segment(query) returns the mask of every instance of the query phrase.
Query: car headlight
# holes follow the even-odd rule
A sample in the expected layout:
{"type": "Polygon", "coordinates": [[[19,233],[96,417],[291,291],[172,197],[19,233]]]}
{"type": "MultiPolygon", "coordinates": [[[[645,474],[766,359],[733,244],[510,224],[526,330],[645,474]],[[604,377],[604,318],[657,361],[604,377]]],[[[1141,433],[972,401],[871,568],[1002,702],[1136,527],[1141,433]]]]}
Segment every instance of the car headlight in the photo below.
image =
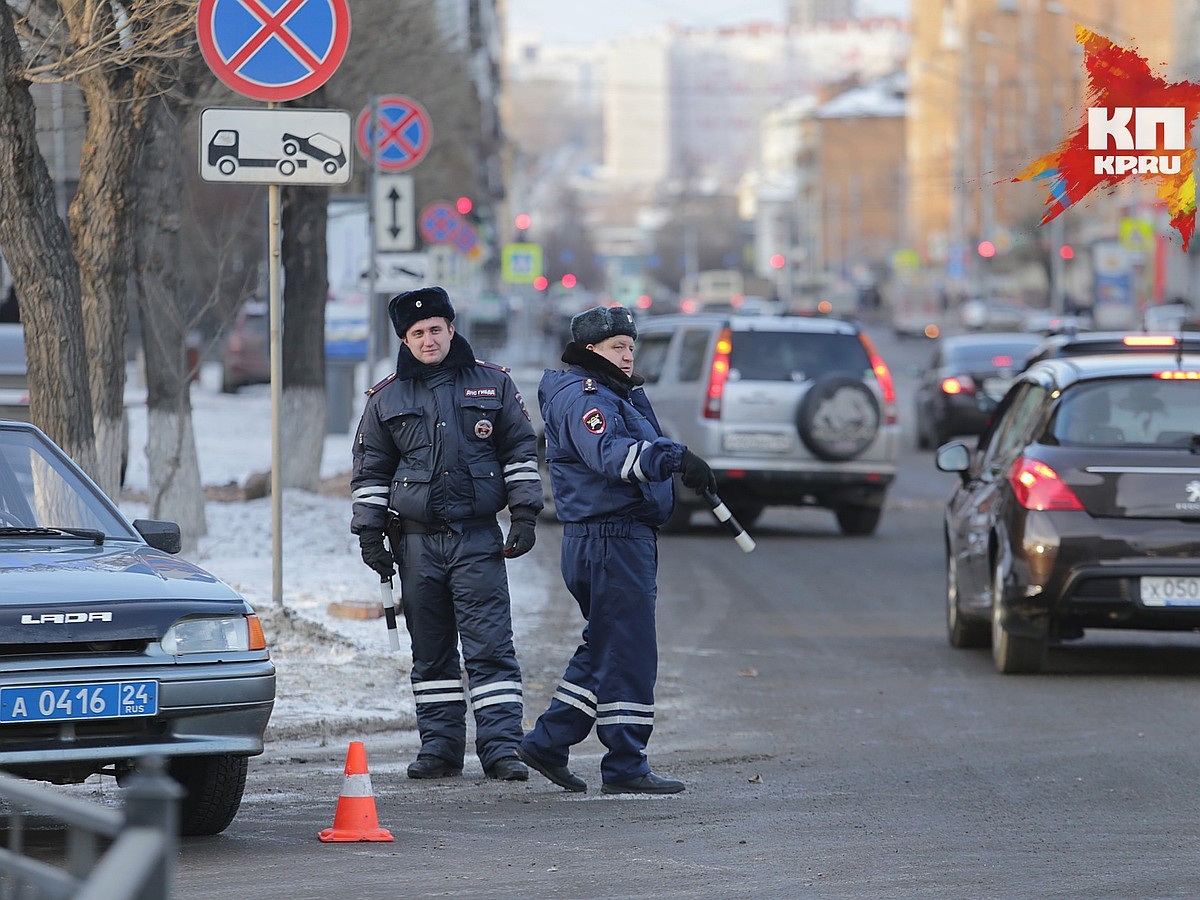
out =
{"type": "Polygon", "coordinates": [[[172,655],[234,651],[263,650],[266,646],[265,636],[258,616],[252,615],[193,618],[181,620],[173,624],[162,637],[160,644],[165,652],[172,655]]]}

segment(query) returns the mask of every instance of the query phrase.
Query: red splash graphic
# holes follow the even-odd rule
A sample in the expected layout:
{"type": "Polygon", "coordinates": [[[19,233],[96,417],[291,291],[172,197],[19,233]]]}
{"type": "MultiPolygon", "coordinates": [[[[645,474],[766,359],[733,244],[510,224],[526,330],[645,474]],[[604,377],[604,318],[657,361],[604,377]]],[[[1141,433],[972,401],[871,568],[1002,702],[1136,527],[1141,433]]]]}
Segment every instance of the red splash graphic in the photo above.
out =
{"type": "Polygon", "coordinates": [[[1169,82],[1153,73],[1145,58],[1080,25],[1076,25],[1076,41],[1084,47],[1084,62],[1088,78],[1085,106],[1100,110],[1117,132],[1134,137],[1140,116],[1166,118],[1183,126],[1182,146],[1167,146],[1170,128],[1155,128],[1157,147],[1122,147],[1111,134],[1100,134],[1105,146],[1089,148],[1089,131],[1104,132],[1103,128],[1091,129],[1086,114],[1082,125],[1052,151],[1029,164],[1013,181],[1035,180],[1048,182],[1047,211],[1042,220],[1044,225],[1097,188],[1111,190],[1117,183],[1133,177],[1155,183],[1157,195],[1166,205],[1172,226],[1181,235],[1185,251],[1195,231],[1196,196],[1193,166],[1196,154],[1190,139],[1193,121],[1200,110],[1200,85],[1189,81],[1169,82]]]}

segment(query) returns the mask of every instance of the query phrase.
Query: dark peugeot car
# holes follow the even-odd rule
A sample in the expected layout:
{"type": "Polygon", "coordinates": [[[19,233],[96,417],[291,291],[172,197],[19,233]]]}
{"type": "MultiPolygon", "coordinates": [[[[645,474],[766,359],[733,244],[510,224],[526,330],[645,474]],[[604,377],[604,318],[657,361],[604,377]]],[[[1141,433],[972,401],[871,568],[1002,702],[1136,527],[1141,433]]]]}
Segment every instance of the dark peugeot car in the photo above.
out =
{"type": "Polygon", "coordinates": [[[275,674],[259,619],[241,595],[198,566],[178,558],[181,534],[176,524],[143,519],[130,522],[67,456],[34,425],[0,420],[0,768],[26,778],[76,784],[99,772],[123,780],[146,754],[165,756],[170,774],[185,788],[179,814],[183,834],[217,834],[229,824],[241,804],[249,756],[260,754],[275,695],[275,674]]]}
{"type": "Polygon", "coordinates": [[[1041,341],[1040,335],[1025,333],[981,332],[949,336],[939,339],[927,368],[923,372],[916,391],[916,441],[920,450],[935,447],[957,435],[974,435],[983,431],[998,402],[1006,391],[1015,373],[1024,367],[1026,357],[1041,341]]]}
{"type": "Polygon", "coordinates": [[[963,442],[948,443],[937,450],[937,467],[961,476],[945,512],[948,638],[954,647],[991,646],[996,668],[1003,673],[1039,672],[1049,642],[1082,637],[1086,628],[1189,630],[1200,628],[1200,369],[1200,355],[1095,356],[1042,362],[1019,376],[973,454],[963,442]]]}

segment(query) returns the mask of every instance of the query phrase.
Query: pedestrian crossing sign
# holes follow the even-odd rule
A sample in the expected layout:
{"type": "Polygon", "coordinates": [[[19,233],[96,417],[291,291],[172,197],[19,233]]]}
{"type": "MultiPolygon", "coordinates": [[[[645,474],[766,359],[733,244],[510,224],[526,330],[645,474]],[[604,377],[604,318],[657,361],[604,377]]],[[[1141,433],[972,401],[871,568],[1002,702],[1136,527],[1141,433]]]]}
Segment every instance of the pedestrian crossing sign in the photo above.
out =
{"type": "Polygon", "coordinates": [[[543,254],[541,245],[530,243],[511,243],[504,246],[502,253],[501,268],[502,278],[505,282],[513,284],[531,284],[543,274],[543,254]]]}

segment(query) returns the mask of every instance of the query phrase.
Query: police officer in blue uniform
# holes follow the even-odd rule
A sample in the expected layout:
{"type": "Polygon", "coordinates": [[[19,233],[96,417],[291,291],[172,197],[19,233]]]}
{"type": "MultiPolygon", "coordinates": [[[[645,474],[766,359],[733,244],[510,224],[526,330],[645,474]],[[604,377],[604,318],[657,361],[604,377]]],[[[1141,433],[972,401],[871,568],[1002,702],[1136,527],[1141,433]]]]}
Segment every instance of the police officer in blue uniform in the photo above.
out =
{"type": "Polygon", "coordinates": [[[674,503],[672,474],[680,471],[684,485],[699,492],[716,490],[715,478],[706,462],[681,444],[665,438],[632,366],[637,328],[631,312],[620,306],[590,308],[571,319],[572,338],[562,356],[566,371],[546,370],[539,387],[539,402],[545,423],[546,451],[558,516],[563,522],[561,572],[587,623],[580,643],[547,708],[519,746],[520,758],[566,791],[586,791],[587,783],[568,768],[569,748],[585,739],[593,727],[607,750],[601,763],[602,792],[663,794],[683,791],[685,783],[653,773],[644,753],[654,724],[654,688],[657,672],[656,607],[657,530],[670,516],[674,503]]]}
{"type": "Polygon", "coordinates": [[[519,392],[504,368],[476,360],[467,341],[454,331],[454,309],[444,288],[425,287],[393,297],[388,313],[401,342],[395,373],[371,388],[353,446],[351,531],[359,536],[362,560],[387,580],[399,563],[404,615],[413,648],[412,684],[422,749],[406,771],[410,778],[438,778],[462,773],[466,738],[466,704],[469,697],[476,724],[476,750],[488,778],[526,781],[529,772],[515,752],[522,735],[522,681],[513,641],[505,558],[519,557],[534,547],[536,519],[543,505],[536,455],[536,438],[519,392]],[[496,514],[507,506],[512,520],[505,541],[496,514]],[[460,638],[470,693],[463,688],[458,649],[460,638]]]}

